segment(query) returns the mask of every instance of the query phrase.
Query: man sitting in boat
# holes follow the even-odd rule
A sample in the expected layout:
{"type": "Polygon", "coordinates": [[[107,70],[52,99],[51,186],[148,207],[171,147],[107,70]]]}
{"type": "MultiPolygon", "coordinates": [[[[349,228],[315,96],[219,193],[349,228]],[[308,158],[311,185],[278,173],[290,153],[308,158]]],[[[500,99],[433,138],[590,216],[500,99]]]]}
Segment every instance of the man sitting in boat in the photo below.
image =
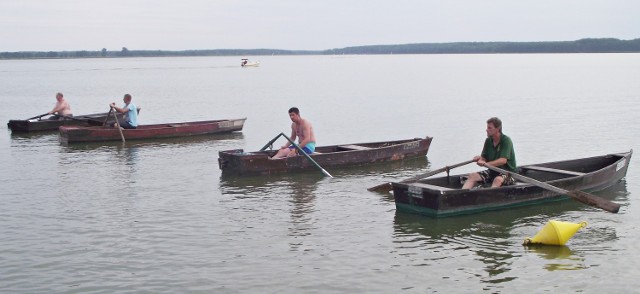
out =
{"type": "MultiPolygon", "coordinates": [[[[123,119],[118,119],[119,126],[125,129],[136,129],[138,124],[137,119],[137,108],[131,101],[133,97],[129,94],[125,94],[123,100],[125,104],[123,108],[117,107],[113,101],[109,106],[116,111],[124,114],[123,119]]],[[[115,122],[114,125],[115,127],[115,122]]]]}
{"type": "MultiPolygon", "coordinates": [[[[517,170],[515,153],[512,141],[508,136],[502,133],[502,123],[500,119],[495,116],[487,120],[487,127],[486,131],[487,135],[481,155],[473,157],[473,160],[480,166],[490,165],[496,167],[512,172],[516,172],[517,170]]],[[[479,184],[491,184],[491,187],[499,187],[505,185],[511,185],[515,183],[515,179],[509,176],[490,170],[486,170],[480,172],[470,173],[467,180],[462,187],[464,189],[470,189],[479,184]]]]}
{"type": "MultiPolygon", "coordinates": [[[[293,142],[298,137],[298,145],[306,154],[311,154],[315,151],[316,141],[312,126],[312,125],[308,120],[301,118],[298,107],[293,107],[288,110],[289,116],[292,122],[291,127],[292,131],[290,137],[293,142]]],[[[275,159],[293,156],[297,155],[298,150],[288,140],[272,158],[275,159]]]]}
{"type": "Polygon", "coordinates": [[[56,102],[56,104],[52,110],[47,113],[50,114],[55,114],[57,115],[51,117],[52,120],[65,119],[61,116],[73,116],[70,105],[64,98],[63,94],[59,92],[56,95],[57,104],[56,102]]]}
{"type": "Polygon", "coordinates": [[[247,64],[248,63],[248,59],[242,59],[241,65],[243,66],[247,64]]]}

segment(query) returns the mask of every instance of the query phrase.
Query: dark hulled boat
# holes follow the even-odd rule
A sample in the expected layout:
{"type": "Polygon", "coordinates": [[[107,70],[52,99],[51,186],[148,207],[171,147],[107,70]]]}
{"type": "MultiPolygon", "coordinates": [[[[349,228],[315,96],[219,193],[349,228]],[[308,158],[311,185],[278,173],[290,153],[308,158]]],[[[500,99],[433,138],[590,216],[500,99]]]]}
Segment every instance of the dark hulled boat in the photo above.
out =
{"type": "MultiPolygon", "coordinates": [[[[496,210],[519,206],[533,205],[546,202],[563,200],[569,197],[526,183],[518,182],[514,185],[496,188],[482,187],[471,189],[461,189],[466,175],[453,175],[449,176],[429,178],[408,182],[392,182],[394,199],[398,210],[435,217],[442,217],[475,213],[490,210],[496,210]]],[[[632,154],[632,150],[624,153],[620,153],[570,160],[520,166],[518,174],[567,190],[594,191],[601,190],[616,183],[625,177],[632,154]]]]}
{"type": "MultiPolygon", "coordinates": [[[[83,126],[102,125],[109,112],[99,113],[75,116],[69,118],[65,117],[59,117],[59,119],[44,119],[40,118],[31,120],[10,120],[7,124],[8,128],[17,133],[22,132],[52,131],[58,130],[59,126],[73,126],[71,125],[83,126]]],[[[107,122],[108,123],[113,123],[114,121],[111,116],[107,122]]],[[[123,115],[119,114],[120,118],[123,115]]]]}
{"type": "MultiPolygon", "coordinates": [[[[400,160],[413,157],[423,156],[427,154],[432,137],[368,143],[345,144],[326,146],[318,146],[310,157],[321,166],[325,168],[344,166],[353,166],[400,160]]],[[[246,152],[242,149],[219,151],[219,167],[225,174],[248,175],[262,175],[307,170],[315,170],[317,167],[304,156],[297,156],[279,159],[270,159],[278,150],[270,150],[250,152],[246,152]]]]}

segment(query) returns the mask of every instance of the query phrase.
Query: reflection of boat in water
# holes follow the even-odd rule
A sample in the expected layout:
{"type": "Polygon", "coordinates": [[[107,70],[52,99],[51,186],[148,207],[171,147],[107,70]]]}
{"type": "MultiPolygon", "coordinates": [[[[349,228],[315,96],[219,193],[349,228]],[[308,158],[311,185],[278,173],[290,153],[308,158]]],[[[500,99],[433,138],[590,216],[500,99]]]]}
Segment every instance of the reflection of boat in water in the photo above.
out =
{"type": "Polygon", "coordinates": [[[106,146],[127,147],[144,147],[155,148],[153,147],[173,148],[180,145],[189,146],[201,144],[209,145],[213,144],[217,146],[228,146],[232,142],[243,139],[244,135],[241,133],[234,132],[232,133],[214,134],[193,136],[164,138],[149,140],[136,140],[126,141],[124,144],[120,141],[94,142],[90,142],[71,144],[63,144],[66,148],[64,149],[72,152],[75,150],[92,150],[102,148],[106,146]]]}
{"type": "Polygon", "coordinates": [[[257,67],[261,64],[260,63],[259,61],[250,61],[247,59],[242,59],[241,62],[241,67],[257,67]]]}
{"type": "Polygon", "coordinates": [[[236,191],[262,191],[271,187],[278,187],[284,184],[291,184],[293,185],[298,184],[308,186],[314,186],[325,177],[321,174],[310,173],[302,174],[272,175],[260,176],[241,176],[222,173],[220,179],[220,187],[223,194],[226,193],[236,191]]]}

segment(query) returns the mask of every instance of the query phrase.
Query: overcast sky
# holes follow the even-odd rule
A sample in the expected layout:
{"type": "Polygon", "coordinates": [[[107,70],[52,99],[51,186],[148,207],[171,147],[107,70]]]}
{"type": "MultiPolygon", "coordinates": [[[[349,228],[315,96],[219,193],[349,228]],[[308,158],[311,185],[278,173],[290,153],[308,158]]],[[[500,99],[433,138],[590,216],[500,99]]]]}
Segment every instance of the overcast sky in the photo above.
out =
{"type": "Polygon", "coordinates": [[[640,38],[640,0],[423,0],[184,0],[176,1],[148,0],[0,0],[0,52],[31,51],[120,50],[124,47],[133,50],[246,49],[262,48],[300,50],[320,50],[364,45],[477,41],[567,41],[585,38],[617,38],[626,40],[640,38]]]}

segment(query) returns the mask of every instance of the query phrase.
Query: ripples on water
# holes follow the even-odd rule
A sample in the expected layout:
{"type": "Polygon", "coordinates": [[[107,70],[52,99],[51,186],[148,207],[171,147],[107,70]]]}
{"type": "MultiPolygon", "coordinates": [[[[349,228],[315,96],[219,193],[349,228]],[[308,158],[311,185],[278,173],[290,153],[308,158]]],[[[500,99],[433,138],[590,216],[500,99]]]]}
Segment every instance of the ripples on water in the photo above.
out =
{"type": "MultiPolygon", "coordinates": [[[[9,82],[0,91],[6,111],[0,114],[2,120],[33,116],[34,105],[53,105],[52,93],[64,91],[77,111],[98,112],[125,92],[131,92],[144,109],[140,119],[147,123],[218,118],[248,117],[244,131],[239,134],[141,142],[59,145],[56,134],[11,135],[1,136],[0,162],[3,166],[0,218],[0,293],[180,293],[184,292],[221,293],[353,293],[432,293],[594,292],[631,291],[638,287],[635,252],[638,241],[636,198],[639,160],[633,158],[626,181],[596,194],[624,205],[620,214],[611,214],[571,201],[442,219],[435,219],[396,212],[392,194],[369,193],[365,188],[459,162],[479,152],[488,113],[476,110],[492,98],[504,101],[495,107],[515,141],[520,164],[559,160],[627,150],[637,145],[638,82],[639,55],[538,55],[347,56],[263,57],[260,68],[240,69],[235,58],[166,58],[101,60],[50,60],[10,62],[0,73],[0,80],[9,82]],[[256,150],[290,125],[285,111],[295,103],[314,124],[323,145],[407,138],[428,135],[434,137],[428,157],[381,165],[330,170],[333,180],[317,172],[259,177],[232,177],[221,175],[217,163],[217,151],[238,148],[256,150]],[[523,240],[534,235],[551,219],[589,223],[563,247],[523,247],[523,240]]],[[[473,170],[471,165],[454,170],[462,174],[473,170]]]]}

